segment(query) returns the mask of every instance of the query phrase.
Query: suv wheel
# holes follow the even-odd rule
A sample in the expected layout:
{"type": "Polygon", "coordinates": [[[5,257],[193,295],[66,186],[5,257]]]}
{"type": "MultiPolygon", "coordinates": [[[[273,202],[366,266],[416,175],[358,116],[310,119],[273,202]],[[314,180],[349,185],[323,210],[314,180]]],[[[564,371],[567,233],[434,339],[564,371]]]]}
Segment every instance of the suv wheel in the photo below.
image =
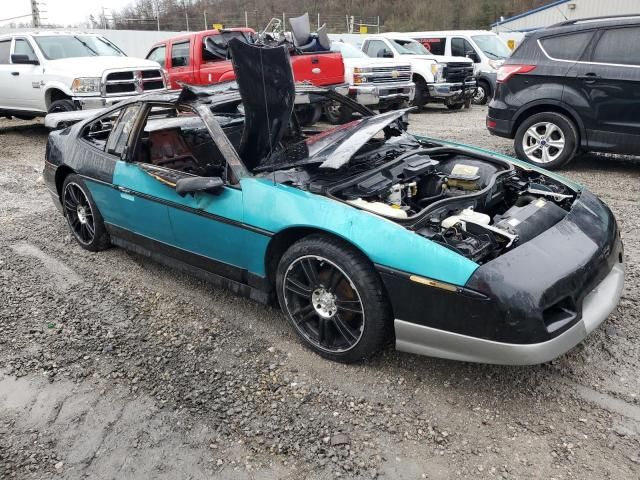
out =
{"type": "Polygon", "coordinates": [[[61,100],[57,100],[52,102],[48,110],[48,113],[56,113],[74,111],[76,110],[76,106],[72,100],[68,99],[63,99],[61,100]]]}
{"type": "Polygon", "coordinates": [[[514,146],[517,156],[524,161],[549,169],[557,169],[568,163],[576,153],[578,146],[578,132],[572,121],[564,115],[553,112],[542,112],[534,115],[524,121],[519,127],[515,135],[514,146]]]}

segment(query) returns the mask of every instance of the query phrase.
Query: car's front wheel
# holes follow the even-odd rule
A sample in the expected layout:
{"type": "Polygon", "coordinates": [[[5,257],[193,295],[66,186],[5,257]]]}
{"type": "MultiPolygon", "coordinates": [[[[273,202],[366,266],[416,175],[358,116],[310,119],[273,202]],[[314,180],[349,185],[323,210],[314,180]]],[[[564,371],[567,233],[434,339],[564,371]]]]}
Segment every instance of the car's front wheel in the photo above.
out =
{"type": "Polygon", "coordinates": [[[577,129],[571,120],[564,115],[554,112],[543,112],[531,116],[522,123],[517,130],[514,141],[514,147],[517,155],[520,159],[547,169],[556,169],[565,165],[573,158],[577,151],[579,138],[577,129]]]}
{"type": "Polygon", "coordinates": [[[292,245],[285,253],[279,263],[276,279],[276,285],[279,302],[289,322],[306,345],[324,357],[339,362],[350,363],[365,359],[380,351],[385,343],[392,338],[392,316],[380,278],[368,259],[348,244],[324,235],[310,235],[292,245]]]}
{"type": "Polygon", "coordinates": [[[82,248],[91,251],[99,251],[108,248],[110,244],[110,240],[101,215],[85,183],[81,177],[75,174],[70,174],[64,179],[61,195],[61,199],[65,217],[73,235],[82,248]]]}
{"type": "Polygon", "coordinates": [[[349,122],[353,117],[353,110],[346,106],[341,104],[338,102],[333,101],[324,106],[324,113],[327,120],[332,124],[336,125],[340,125],[349,122]]]}
{"type": "Polygon", "coordinates": [[[488,83],[484,81],[480,81],[477,86],[476,91],[474,95],[472,100],[474,104],[479,105],[484,105],[488,102],[492,95],[491,88],[488,83]]]}

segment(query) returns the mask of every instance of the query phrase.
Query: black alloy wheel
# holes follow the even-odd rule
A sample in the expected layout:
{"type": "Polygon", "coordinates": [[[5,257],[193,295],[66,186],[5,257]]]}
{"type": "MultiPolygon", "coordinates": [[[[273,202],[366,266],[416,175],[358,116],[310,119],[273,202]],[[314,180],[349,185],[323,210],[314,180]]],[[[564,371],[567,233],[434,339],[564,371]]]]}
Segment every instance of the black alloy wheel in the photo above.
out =
{"type": "Polygon", "coordinates": [[[75,238],[82,247],[91,251],[98,251],[107,248],[109,244],[109,238],[104,226],[102,218],[90,196],[83,181],[79,176],[72,174],[67,177],[64,182],[61,197],[65,217],[72,232],[75,238]]]}
{"type": "Polygon", "coordinates": [[[277,287],[280,304],[289,321],[306,344],[321,355],[332,360],[350,363],[369,357],[380,350],[384,342],[389,339],[390,311],[377,273],[363,255],[340,241],[313,234],[293,245],[284,255],[278,268],[277,287]]]}
{"type": "Polygon", "coordinates": [[[343,352],[353,348],[363,334],[365,323],[364,311],[361,299],[355,287],[347,275],[336,265],[325,258],[317,256],[305,256],[299,258],[290,265],[285,274],[284,282],[286,306],[295,323],[296,327],[305,338],[319,348],[334,353],[343,352]]]}

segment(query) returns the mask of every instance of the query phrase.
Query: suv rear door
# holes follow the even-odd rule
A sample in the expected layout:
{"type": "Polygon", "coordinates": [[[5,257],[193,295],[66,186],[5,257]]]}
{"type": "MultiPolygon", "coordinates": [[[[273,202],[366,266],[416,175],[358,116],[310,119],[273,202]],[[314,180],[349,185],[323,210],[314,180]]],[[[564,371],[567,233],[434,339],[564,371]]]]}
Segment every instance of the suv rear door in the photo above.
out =
{"type": "Polygon", "coordinates": [[[569,74],[581,95],[584,103],[578,113],[591,121],[585,123],[589,148],[601,151],[614,151],[619,153],[640,154],[640,50],[637,44],[640,34],[640,26],[634,26],[610,28],[599,31],[583,59],[574,65],[569,74]]]}

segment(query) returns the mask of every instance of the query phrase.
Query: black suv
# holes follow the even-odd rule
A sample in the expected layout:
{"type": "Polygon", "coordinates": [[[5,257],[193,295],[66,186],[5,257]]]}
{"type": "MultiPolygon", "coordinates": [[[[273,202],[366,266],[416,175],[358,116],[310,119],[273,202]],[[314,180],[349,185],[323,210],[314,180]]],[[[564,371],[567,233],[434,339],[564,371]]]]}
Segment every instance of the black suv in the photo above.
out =
{"type": "Polygon", "coordinates": [[[497,91],[490,105],[486,122],[491,134],[514,139],[515,151],[520,159],[551,169],[558,168],[570,161],[577,151],[593,151],[640,155],[640,15],[568,21],[527,34],[522,43],[499,70],[497,91]]]}

